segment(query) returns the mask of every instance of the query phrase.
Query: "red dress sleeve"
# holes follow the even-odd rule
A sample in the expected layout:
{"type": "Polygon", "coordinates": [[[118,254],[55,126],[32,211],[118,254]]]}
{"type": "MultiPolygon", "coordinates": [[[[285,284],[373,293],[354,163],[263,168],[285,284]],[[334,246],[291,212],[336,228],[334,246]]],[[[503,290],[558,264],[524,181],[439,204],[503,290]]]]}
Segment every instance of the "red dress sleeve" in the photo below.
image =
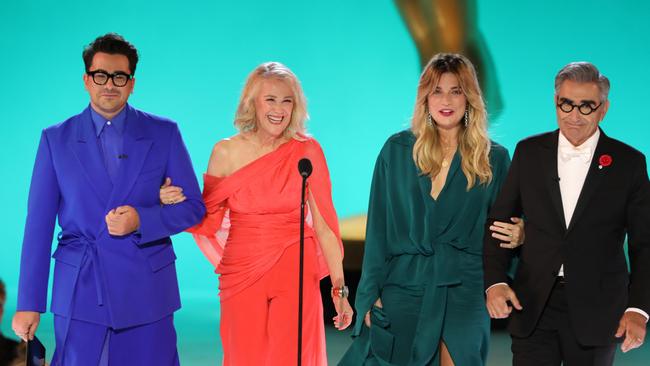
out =
{"type": "Polygon", "coordinates": [[[222,258],[230,226],[229,212],[225,204],[225,199],[220,193],[220,184],[224,178],[215,177],[204,173],[204,186],[203,197],[206,207],[206,215],[200,223],[186,230],[188,232],[192,234],[199,247],[208,260],[217,268],[222,258]]]}
{"type": "MultiPolygon", "coordinates": [[[[308,189],[311,193],[318,208],[319,212],[330,229],[336,236],[339,244],[342,256],[344,253],[343,245],[341,239],[338,218],[333,203],[331,182],[329,172],[324,154],[321,147],[317,141],[313,139],[309,139],[306,143],[308,144],[305,153],[306,157],[311,160],[313,168],[313,172],[308,181],[308,189]]],[[[318,246],[319,266],[321,277],[327,276],[328,272],[327,263],[318,246]]]]}

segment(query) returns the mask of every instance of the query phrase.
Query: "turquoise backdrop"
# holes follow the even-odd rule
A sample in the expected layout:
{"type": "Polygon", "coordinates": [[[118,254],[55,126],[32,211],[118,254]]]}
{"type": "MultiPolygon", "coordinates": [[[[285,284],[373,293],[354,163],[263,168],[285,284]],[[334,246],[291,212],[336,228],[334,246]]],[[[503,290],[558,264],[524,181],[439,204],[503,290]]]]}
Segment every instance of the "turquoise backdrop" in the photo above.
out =
{"type": "MultiPolygon", "coordinates": [[[[11,335],[10,322],[15,306],[19,258],[31,171],[40,130],[82,110],[89,101],[82,84],[82,47],[99,35],[111,31],[120,33],[136,45],[142,58],[137,68],[135,93],[130,100],[135,107],[177,120],[199,175],[204,171],[213,143],[236,132],[231,122],[245,76],[263,61],[278,60],[292,68],[301,80],[308,99],[310,116],[309,131],[321,142],[327,156],[333,183],[335,204],[341,218],[365,212],[372,169],[376,155],[387,136],[408,125],[420,69],[416,49],[393,3],[389,0],[271,1],[146,1],[138,0],[109,2],[22,0],[0,1],[0,138],[0,155],[2,203],[3,243],[0,247],[0,276],[7,284],[9,297],[1,330],[11,335]]],[[[610,110],[602,126],[608,135],[624,140],[649,155],[650,151],[650,122],[647,115],[650,55],[650,2],[642,0],[612,1],[601,0],[587,1],[548,0],[542,1],[478,0],[478,22],[494,60],[505,106],[491,126],[492,137],[511,149],[522,137],[556,128],[552,84],[555,73],[569,61],[586,60],[595,63],[612,81],[610,110]]],[[[189,236],[183,233],[175,238],[183,307],[176,315],[182,361],[186,364],[215,364],[219,359],[217,279],[189,236]]],[[[51,316],[46,315],[40,333],[52,350],[51,316]]]]}

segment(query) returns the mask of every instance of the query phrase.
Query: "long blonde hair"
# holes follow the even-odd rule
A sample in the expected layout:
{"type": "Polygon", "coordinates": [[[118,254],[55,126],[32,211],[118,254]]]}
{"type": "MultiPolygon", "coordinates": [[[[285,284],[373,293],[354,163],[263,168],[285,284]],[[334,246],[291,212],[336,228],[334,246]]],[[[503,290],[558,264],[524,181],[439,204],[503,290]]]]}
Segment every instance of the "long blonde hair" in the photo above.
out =
{"type": "Polygon", "coordinates": [[[487,131],[487,114],[474,67],[467,58],[459,54],[439,53],[434,56],[425,67],[420,77],[411,128],[416,140],[413,150],[413,159],[422,173],[433,178],[440,172],[443,158],[443,153],[439,133],[435,126],[429,126],[426,121],[428,116],[428,96],[437,85],[443,73],[451,73],[457,77],[461,88],[467,100],[468,116],[467,126],[461,121],[461,130],[458,137],[458,144],[461,157],[461,168],[467,180],[467,190],[473,187],[477,179],[482,185],[490,182],[492,178],[492,172],[489,160],[490,142],[487,131]]]}
{"type": "Polygon", "coordinates": [[[255,106],[255,99],[259,91],[262,81],[272,79],[280,80],[286,83],[292,91],[294,99],[294,103],[290,122],[283,134],[287,137],[294,138],[299,138],[306,135],[306,129],[305,124],[309,117],[307,111],[306,100],[300,83],[295,74],[286,66],[278,62],[266,62],[256,67],[249,75],[245,83],[239,102],[235,118],[234,124],[240,132],[255,131],[258,124],[255,106]]]}

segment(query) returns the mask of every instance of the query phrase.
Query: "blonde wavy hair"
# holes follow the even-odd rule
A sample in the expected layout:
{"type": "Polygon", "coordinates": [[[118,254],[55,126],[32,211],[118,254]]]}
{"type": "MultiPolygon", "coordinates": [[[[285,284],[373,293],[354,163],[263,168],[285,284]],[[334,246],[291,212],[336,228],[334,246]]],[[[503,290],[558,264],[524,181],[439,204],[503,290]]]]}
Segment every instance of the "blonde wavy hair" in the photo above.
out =
{"type": "Polygon", "coordinates": [[[284,132],[284,136],[292,138],[299,138],[307,135],[305,124],[309,117],[307,111],[306,100],[300,83],[295,74],[286,66],[278,62],[266,62],[256,67],[249,75],[245,83],[239,102],[235,117],[234,124],[237,129],[242,132],[256,131],[258,126],[257,116],[255,106],[255,100],[263,80],[279,80],[284,82],[289,86],[292,91],[294,103],[290,122],[284,132]]]}
{"type": "Polygon", "coordinates": [[[490,147],[491,143],[487,131],[487,114],[484,102],[474,67],[467,58],[459,54],[439,53],[434,56],[425,67],[420,77],[411,128],[416,138],[413,150],[413,159],[423,175],[428,175],[433,179],[441,170],[443,154],[439,133],[433,120],[434,127],[427,125],[428,105],[428,96],[438,84],[443,73],[451,73],[455,75],[467,100],[468,116],[468,122],[467,126],[461,121],[461,130],[458,137],[458,144],[461,157],[461,168],[467,180],[467,190],[471,189],[478,180],[482,185],[490,182],[492,178],[492,172],[489,160],[490,147]]]}

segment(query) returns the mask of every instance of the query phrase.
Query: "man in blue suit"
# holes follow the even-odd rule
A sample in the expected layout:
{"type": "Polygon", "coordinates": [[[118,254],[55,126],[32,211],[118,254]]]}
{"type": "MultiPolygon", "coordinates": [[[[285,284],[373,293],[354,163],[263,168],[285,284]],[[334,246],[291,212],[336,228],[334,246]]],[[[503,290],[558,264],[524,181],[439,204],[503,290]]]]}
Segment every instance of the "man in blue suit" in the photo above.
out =
{"type": "Polygon", "coordinates": [[[13,330],[24,340],[33,338],[39,323],[40,313],[46,312],[47,292],[52,238],[56,218],[61,229],[56,249],[52,255],[55,261],[51,309],[54,314],[56,348],[52,365],[165,365],[178,365],[176,335],[173,324],[173,314],[180,306],[174,251],[169,236],[197,224],[206,212],[190,159],[176,124],[169,120],[140,111],[126,104],[135,84],[134,75],[138,58],[137,50],[119,35],[110,33],[96,39],[82,52],[86,71],[83,80],[90,97],[90,105],[81,113],[43,131],[37,153],[31,184],[21,261],[17,311],[13,321],[13,330]],[[175,185],[184,187],[185,202],[161,206],[158,190],[166,177],[171,177],[175,185]]]}

